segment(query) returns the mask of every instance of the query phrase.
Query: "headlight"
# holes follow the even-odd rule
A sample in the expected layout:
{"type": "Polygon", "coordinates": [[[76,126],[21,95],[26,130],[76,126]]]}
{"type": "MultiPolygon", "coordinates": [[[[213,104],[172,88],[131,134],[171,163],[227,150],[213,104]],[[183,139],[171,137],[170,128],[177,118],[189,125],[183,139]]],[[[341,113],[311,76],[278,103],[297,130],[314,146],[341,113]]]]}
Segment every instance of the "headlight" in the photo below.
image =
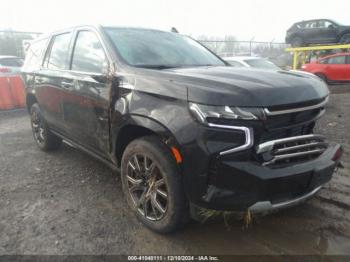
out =
{"type": "Polygon", "coordinates": [[[190,110],[191,110],[196,118],[202,123],[206,123],[210,122],[210,119],[218,119],[239,120],[255,120],[264,119],[264,114],[263,110],[259,108],[241,107],[219,106],[212,106],[194,103],[190,102],[189,105],[190,110]]]}

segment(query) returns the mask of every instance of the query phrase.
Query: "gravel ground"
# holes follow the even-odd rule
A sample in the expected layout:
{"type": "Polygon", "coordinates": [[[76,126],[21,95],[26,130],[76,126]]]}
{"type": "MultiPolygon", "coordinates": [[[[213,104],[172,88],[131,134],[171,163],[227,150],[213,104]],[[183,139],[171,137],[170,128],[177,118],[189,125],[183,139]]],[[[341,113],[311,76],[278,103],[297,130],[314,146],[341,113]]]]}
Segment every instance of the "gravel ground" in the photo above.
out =
{"type": "Polygon", "coordinates": [[[273,214],[255,219],[253,224],[246,230],[241,221],[231,221],[227,227],[222,220],[200,224],[191,224],[182,231],[171,235],[158,235],[143,227],[128,210],[121,188],[121,182],[119,176],[101,163],[81,152],[66,145],[56,152],[48,153],[41,152],[34,143],[31,133],[28,114],[24,110],[0,112],[0,254],[213,254],[350,254],[350,179],[349,175],[350,151],[350,88],[332,88],[335,92],[331,97],[327,112],[318,126],[319,132],[326,134],[329,140],[341,143],[346,151],[343,157],[344,169],[340,169],[337,175],[314,198],[299,206],[273,214]]]}

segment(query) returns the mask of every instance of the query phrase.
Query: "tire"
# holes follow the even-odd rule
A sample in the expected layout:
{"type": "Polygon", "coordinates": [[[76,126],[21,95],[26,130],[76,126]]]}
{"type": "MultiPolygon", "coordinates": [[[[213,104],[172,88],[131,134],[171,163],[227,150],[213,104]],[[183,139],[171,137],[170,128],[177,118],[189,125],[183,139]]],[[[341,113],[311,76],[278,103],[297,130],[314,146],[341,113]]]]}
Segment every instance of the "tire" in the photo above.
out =
{"type": "Polygon", "coordinates": [[[345,44],[349,44],[350,42],[350,33],[347,33],[343,35],[340,39],[340,43],[345,44]]]}
{"type": "Polygon", "coordinates": [[[297,36],[295,37],[291,40],[291,46],[294,47],[300,47],[304,45],[303,39],[300,37],[297,36]]]}
{"type": "Polygon", "coordinates": [[[315,75],[322,79],[325,83],[328,83],[328,79],[327,79],[326,75],[325,75],[322,73],[315,73],[315,75]]]}
{"type": "Polygon", "coordinates": [[[36,143],[41,150],[46,151],[50,151],[58,149],[60,147],[62,143],[62,139],[53,134],[50,130],[46,122],[41,113],[39,105],[35,102],[31,107],[30,111],[31,117],[31,124],[33,136],[36,143]]]}
{"type": "Polygon", "coordinates": [[[182,180],[174,159],[166,145],[154,136],[147,136],[133,141],[128,145],[123,154],[121,166],[121,175],[123,190],[127,200],[128,204],[140,221],[149,228],[154,231],[160,233],[169,233],[174,231],[185,225],[189,218],[189,210],[182,184],[182,180]]]}

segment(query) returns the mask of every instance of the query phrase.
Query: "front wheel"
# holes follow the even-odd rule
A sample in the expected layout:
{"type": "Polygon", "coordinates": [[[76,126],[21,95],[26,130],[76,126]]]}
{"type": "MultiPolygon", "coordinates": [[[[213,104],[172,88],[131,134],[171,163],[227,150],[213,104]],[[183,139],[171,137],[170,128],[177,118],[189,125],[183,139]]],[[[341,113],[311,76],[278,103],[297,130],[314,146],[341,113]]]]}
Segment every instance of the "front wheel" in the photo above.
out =
{"type": "Polygon", "coordinates": [[[180,227],[187,221],[188,213],[187,203],[183,189],[180,175],[173,156],[170,153],[167,147],[157,137],[149,136],[132,141],[125,150],[122,158],[121,171],[123,190],[128,203],[140,221],[148,227],[153,230],[160,233],[166,233],[174,231],[180,227]]]}

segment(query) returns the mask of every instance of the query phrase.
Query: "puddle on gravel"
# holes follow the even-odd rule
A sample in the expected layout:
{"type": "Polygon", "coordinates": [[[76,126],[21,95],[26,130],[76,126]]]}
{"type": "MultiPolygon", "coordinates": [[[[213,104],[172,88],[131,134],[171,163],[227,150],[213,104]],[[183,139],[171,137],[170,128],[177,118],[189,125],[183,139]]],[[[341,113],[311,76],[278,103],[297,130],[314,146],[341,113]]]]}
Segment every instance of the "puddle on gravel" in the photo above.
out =
{"type": "Polygon", "coordinates": [[[243,229],[238,223],[228,230],[223,224],[200,225],[191,228],[177,237],[185,239],[190,248],[188,253],[196,253],[200,254],[204,252],[211,254],[350,254],[350,243],[347,238],[340,236],[335,236],[326,231],[311,232],[309,231],[284,231],[286,228],[280,225],[274,226],[255,225],[247,229],[243,229]]]}
{"type": "Polygon", "coordinates": [[[231,227],[227,228],[223,222],[216,221],[203,224],[194,223],[187,226],[184,230],[172,235],[158,235],[146,229],[138,230],[135,234],[135,239],[142,239],[142,243],[136,240],[135,245],[135,253],[176,254],[210,254],[214,255],[237,254],[263,255],[268,254],[303,254],[313,255],[318,254],[322,255],[331,254],[350,254],[350,242],[347,237],[336,235],[328,230],[317,230],[318,226],[312,229],[304,226],[302,218],[298,223],[293,219],[289,220],[271,214],[270,217],[266,217],[257,224],[252,225],[247,229],[243,229],[243,224],[239,221],[234,221],[230,223],[231,227]]]}

